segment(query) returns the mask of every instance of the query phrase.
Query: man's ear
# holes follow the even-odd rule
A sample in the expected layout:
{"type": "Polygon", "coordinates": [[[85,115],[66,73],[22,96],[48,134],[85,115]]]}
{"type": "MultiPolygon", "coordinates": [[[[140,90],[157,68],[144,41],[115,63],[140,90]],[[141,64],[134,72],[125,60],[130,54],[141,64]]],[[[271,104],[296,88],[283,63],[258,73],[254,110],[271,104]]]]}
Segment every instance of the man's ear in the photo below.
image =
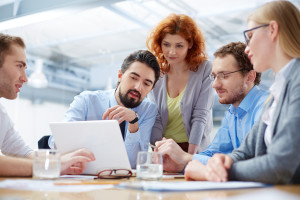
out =
{"type": "Polygon", "coordinates": [[[256,72],[253,70],[252,70],[248,72],[247,78],[247,82],[251,83],[255,83],[254,82],[256,78],[256,72]]]}
{"type": "Polygon", "coordinates": [[[121,82],[121,79],[123,74],[120,69],[119,71],[118,69],[118,82],[121,82]]]}

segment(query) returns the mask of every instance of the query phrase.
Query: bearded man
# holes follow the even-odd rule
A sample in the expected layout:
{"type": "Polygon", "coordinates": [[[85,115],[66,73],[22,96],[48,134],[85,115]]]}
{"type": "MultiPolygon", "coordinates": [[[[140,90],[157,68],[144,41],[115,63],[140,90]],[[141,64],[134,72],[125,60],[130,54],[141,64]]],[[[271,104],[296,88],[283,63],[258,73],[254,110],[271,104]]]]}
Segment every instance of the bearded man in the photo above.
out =
{"type": "MultiPolygon", "coordinates": [[[[150,140],[151,131],[158,111],[157,106],[146,97],[148,93],[152,90],[159,77],[160,73],[159,65],[155,57],[151,52],[144,50],[139,50],[126,57],[118,73],[118,84],[116,88],[111,90],[85,91],[75,97],[68,110],[65,114],[65,121],[71,121],[106,120],[118,120],[119,122],[125,145],[129,159],[132,168],[136,168],[137,153],[140,151],[147,151],[150,140]]],[[[50,137],[49,142],[49,147],[54,148],[54,142],[53,137],[50,137]]]]}

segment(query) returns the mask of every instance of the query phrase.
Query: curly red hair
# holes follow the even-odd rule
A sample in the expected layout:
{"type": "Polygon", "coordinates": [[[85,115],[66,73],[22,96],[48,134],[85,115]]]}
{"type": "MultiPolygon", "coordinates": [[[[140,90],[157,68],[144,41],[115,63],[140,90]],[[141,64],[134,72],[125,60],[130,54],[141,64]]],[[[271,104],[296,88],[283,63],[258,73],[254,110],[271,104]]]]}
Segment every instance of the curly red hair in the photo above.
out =
{"type": "Polygon", "coordinates": [[[161,46],[162,41],[166,34],[177,34],[184,38],[189,44],[192,44],[192,47],[187,51],[186,61],[189,65],[189,69],[193,71],[197,71],[198,67],[203,61],[207,59],[207,55],[205,49],[205,40],[203,35],[201,31],[198,27],[195,21],[190,17],[186,15],[182,14],[171,14],[160,22],[152,31],[147,39],[146,44],[148,48],[156,57],[160,65],[162,73],[165,73],[169,71],[169,66],[167,60],[164,58],[161,46]]]}

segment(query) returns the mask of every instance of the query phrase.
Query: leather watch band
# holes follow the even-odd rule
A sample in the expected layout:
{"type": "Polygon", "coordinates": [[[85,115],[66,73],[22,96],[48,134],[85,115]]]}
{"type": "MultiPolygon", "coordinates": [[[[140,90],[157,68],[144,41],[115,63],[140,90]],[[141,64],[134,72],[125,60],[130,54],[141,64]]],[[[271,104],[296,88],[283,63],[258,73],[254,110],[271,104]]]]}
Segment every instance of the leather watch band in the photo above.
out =
{"type": "Polygon", "coordinates": [[[135,111],[136,117],[137,118],[135,118],[131,121],[128,123],[132,124],[136,123],[139,119],[138,115],[135,111]]]}

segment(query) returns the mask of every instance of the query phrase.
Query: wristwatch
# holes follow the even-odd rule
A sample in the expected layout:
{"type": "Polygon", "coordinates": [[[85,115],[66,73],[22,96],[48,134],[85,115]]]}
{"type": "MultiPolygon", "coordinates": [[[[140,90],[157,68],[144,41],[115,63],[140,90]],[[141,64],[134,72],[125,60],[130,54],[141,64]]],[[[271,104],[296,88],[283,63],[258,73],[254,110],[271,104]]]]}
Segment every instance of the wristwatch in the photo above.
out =
{"type": "Polygon", "coordinates": [[[138,115],[135,111],[136,116],[133,120],[128,123],[132,124],[136,123],[139,119],[138,115]]]}

